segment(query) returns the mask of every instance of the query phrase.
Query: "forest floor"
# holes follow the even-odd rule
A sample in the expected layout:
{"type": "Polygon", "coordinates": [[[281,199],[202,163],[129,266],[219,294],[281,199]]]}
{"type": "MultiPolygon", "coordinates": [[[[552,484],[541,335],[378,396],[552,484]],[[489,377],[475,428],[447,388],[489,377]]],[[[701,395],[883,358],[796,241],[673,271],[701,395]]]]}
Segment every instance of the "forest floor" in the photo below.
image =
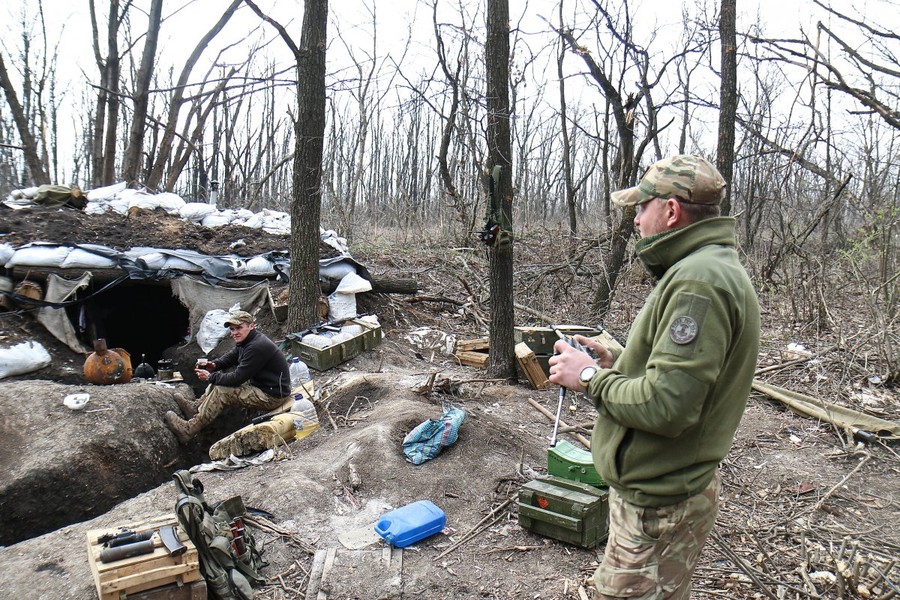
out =
{"type": "MultiPolygon", "coordinates": [[[[488,318],[488,260],[483,247],[460,247],[420,235],[413,240],[387,232],[360,232],[350,243],[351,252],[374,276],[416,278],[419,295],[369,295],[360,306],[378,315],[386,334],[382,345],[333,370],[314,374],[322,430],[285,448],[275,462],[231,472],[199,473],[211,502],[239,493],[247,505],[271,511],[275,527],[256,531],[271,565],[264,571],[273,583],[258,592],[259,599],[306,598],[315,551],[332,551],[334,566],[322,589],[330,600],[357,598],[587,598],[585,580],[595,569],[603,549],[583,549],[533,535],[518,526],[515,497],[522,484],[546,469],[546,447],[552,424],[527,399],[555,411],[557,391],[532,389],[525,381],[490,380],[482,370],[459,366],[447,350],[448,340],[483,336],[488,318]],[[429,498],[447,513],[447,529],[388,558],[380,542],[353,550],[342,543],[347,534],[369,528],[385,510],[429,498]],[[452,403],[468,413],[458,441],[433,460],[417,467],[405,462],[399,445],[407,431],[452,403]],[[351,469],[361,477],[359,486],[349,479],[351,469]]],[[[693,598],[885,598],[900,585],[900,458],[896,445],[859,443],[830,425],[791,413],[782,404],[753,392],[732,450],[722,465],[722,506],[712,539],[707,543],[694,579],[693,598]]],[[[884,380],[879,341],[861,308],[863,290],[836,295],[825,321],[796,320],[797,290],[786,287],[762,293],[763,324],[759,380],[894,421],[900,420],[900,389],[884,380]]],[[[102,516],[0,549],[0,586],[7,598],[95,598],[84,547],[86,532],[171,512],[175,499],[173,485],[167,484],[124,501],[102,516]]],[[[160,214],[91,217],[43,212],[2,214],[0,242],[56,241],[101,243],[121,249],[136,246],[192,248],[212,254],[229,254],[231,242],[243,238],[245,256],[287,247],[286,238],[240,228],[203,230],[160,214]]],[[[524,233],[515,245],[517,325],[547,325],[544,315],[557,324],[596,325],[589,306],[600,257],[595,241],[586,237],[556,246],[561,230],[524,233]]],[[[625,271],[603,326],[621,341],[652,285],[635,263],[625,271]]],[[[26,317],[16,316],[0,335],[3,345],[43,334],[26,317]]],[[[564,411],[567,423],[591,423],[596,412],[582,399],[564,411]]],[[[126,384],[110,398],[109,403],[138,401],[126,384]]],[[[285,334],[271,321],[260,327],[275,338],[285,334]]],[[[33,380],[55,380],[53,369],[34,374],[33,380]]]]}

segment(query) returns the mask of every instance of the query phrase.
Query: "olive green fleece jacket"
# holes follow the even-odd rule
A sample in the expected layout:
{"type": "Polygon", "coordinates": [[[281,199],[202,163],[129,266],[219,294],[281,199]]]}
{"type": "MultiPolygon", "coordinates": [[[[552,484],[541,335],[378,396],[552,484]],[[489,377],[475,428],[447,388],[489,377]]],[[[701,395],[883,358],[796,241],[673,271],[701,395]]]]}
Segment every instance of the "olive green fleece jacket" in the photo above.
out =
{"type": "Polygon", "coordinates": [[[638,258],[659,281],[633,323],[625,348],[610,369],[601,369],[588,385],[588,394],[599,410],[592,438],[592,455],[599,474],[629,502],[642,507],[661,507],[681,501],[705,489],[729,449],[746,404],[757,361],[760,325],[757,295],[735,251],[734,218],[717,217],[638,241],[638,258]]]}

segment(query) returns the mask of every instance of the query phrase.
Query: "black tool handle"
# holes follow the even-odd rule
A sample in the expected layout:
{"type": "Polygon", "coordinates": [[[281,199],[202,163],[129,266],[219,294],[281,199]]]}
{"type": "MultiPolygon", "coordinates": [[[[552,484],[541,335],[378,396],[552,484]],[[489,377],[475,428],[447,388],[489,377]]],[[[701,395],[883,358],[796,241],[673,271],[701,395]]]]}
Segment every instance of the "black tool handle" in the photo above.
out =
{"type": "Polygon", "coordinates": [[[100,561],[104,563],[113,562],[140,555],[154,552],[154,543],[151,539],[110,548],[104,549],[100,554],[100,561]]]}
{"type": "Polygon", "coordinates": [[[115,536],[108,540],[104,545],[108,548],[112,548],[125,545],[148,540],[152,538],[153,532],[152,528],[141,531],[129,531],[115,536]]]}

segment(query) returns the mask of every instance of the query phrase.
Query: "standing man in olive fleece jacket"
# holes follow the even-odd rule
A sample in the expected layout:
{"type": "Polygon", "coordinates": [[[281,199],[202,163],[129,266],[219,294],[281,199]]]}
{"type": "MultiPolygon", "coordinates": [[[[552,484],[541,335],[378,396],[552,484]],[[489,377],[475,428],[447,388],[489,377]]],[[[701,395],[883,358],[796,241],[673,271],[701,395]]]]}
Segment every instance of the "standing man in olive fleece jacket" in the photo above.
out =
{"type": "Polygon", "coordinates": [[[166,412],[165,419],[168,426],[176,435],[181,443],[186,443],[218,416],[225,406],[235,406],[262,411],[274,410],[282,405],[291,394],[290,376],[285,356],[267,336],[256,330],[254,317],[245,311],[234,311],[225,322],[235,343],[235,347],[220,357],[199,366],[195,371],[199,380],[211,383],[198,401],[189,401],[179,394],[175,394],[175,399],[188,421],[171,411],[166,412]]]}
{"type": "Polygon", "coordinates": [[[593,578],[598,598],[689,599],[692,573],[717,515],[719,484],[718,466],[729,450],[747,400],[756,365],[760,330],[760,316],[756,294],[735,250],[734,218],[718,216],[726,182],[712,164],[697,156],[679,155],[657,162],[646,171],[638,186],[614,193],[611,199],[620,206],[636,206],[635,225],[641,234],[635,253],[658,283],[633,323],[624,351],[617,357],[600,344],[578,335],[575,339],[597,352],[597,361],[560,340],[554,347],[558,355],[550,359],[550,381],[587,395],[599,410],[592,438],[592,456],[598,471],[610,485],[610,533],[604,557],[593,578]]]}

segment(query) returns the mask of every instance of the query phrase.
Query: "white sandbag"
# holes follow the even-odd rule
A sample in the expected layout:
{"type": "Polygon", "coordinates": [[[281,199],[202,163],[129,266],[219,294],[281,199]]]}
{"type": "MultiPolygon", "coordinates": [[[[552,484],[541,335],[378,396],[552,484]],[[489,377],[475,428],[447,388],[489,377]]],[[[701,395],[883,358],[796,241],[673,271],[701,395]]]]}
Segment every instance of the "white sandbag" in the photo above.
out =
{"type": "Polygon", "coordinates": [[[208,311],[202,320],[196,335],[196,341],[204,353],[208,354],[216,347],[223,338],[229,334],[229,330],[225,326],[225,322],[229,317],[229,311],[219,309],[208,311]]]}
{"type": "Polygon", "coordinates": [[[184,207],[186,203],[179,195],[169,192],[163,192],[155,196],[158,206],[162,207],[168,214],[180,215],[180,210],[184,207]]]}
{"type": "MultiPolygon", "coordinates": [[[[62,268],[114,268],[117,264],[116,260],[97,254],[81,248],[74,248],[68,255],[62,263],[62,268]]],[[[112,251],[110,248],[106,250],[112,251]]]]}
{"type": "Polygon", "coordinates": [[[346,334],[348,338],[356,337],[364,332],[363,326],[358,324],[345,324],[341,329],[341,334],[346,334]]]}
{"type": "Polygon", "coordinates": [[[285,212],[265,209],[262,211],[263,217],[263,222],[262,229],[268,233],[276,235],[290,235],[291,231],[291,222],[290,215],[285,212]]]}
{"type": "Polygon", "coordinates": [[[336,293],[353,294],[365,292],[373,290],[371,282],[363,278],[354,272],[346,275],[341,280],[335,291],[336,293]]]}
{"type": "Polygon", "coordinates": [[[108,201],[113,199],[121,192],[127,188],[126,181],[98,188],[88,191],[86,195],[89,202],[96,201],[108,201]]]}
{"type": "Polygon", "coordinates": [[[128,197],[124,198],[115,198],[109,202],[109,208],[113,211],[117,213],[122,215],[126,215],[130,206],[130,201],[128,197]]]}
{"type": "Polygon", "coordinates": [[[274,275],[275,271],[273,265],[269,260],[262,256],[256,256],[246,261],[244,273],[247,275],[265,276],[274,275]]]}
{"type": "Polygon", "coordinates": [[[165,264],[163,268],[172,270],[176,270],[190,272],[199,272],[203,270],[201,267],[187,260],[174,256],[166,256],[165,264]]]}
{"type": "Polygon", "coordinates": [[[4,243],[0,245],[0,265],[5,265],[12,258],[15,253],[15,249],[10,243],[4,243]]]}
{"type": "Polygon", "coordinates": [[[332,338],[329,336],[318,334],[307,334],[301,338],[301,343],[308,346],[318,349],[322,349],[330,347],[332,344],[332,338]]]}
{"type": "Polygon", "coordinates": [[[109,202],[105,200],[99,201],[89,201],[83,210],[86,214],[91,215],[98,215],[106,213],[110,210],[109,202]]]}
{"type": "Polygon", "coordinates": [[[139,191],[129,196],[129,208],[137,207],[137,208],[145,210],[153,210],[159,207],[159,203],[156,196],[145,191],[139,191]]]}
{"type": "Polygon", "coordinates": [[[339,320],[353,318],[357,314],[355,294],[347,294],[334,292],[328,296],[329,313],[328,315],[331,320],[339,320]]]}
{"type": "Polygon", "coordinates": [[[48,267],[60,267],[73,248],[70,247],[51,245],[28,245],[20,248],[16,250],[12,258],[5,264],[6,268],[11,268],[17,266],[48,267]]]}
{"type": "Polygon", "coordinates": [[[179,214],[181,217],[192,221],[199,222],[209,215],[217,212],[216,206],[205,203],[191,202],[181,207],[179,214]]]}
{"type": "Polygon", "coordinates": [[[245,227],[256,229],[259,229],[263,227],[265,221],[263,215],[259,214],[254,214],[246,219],[239,222],[236,220],[235,224],[239,224],[245,227]]]}
{"type": "Polygon", "coordinates": [[[153,270],[162,270],[165,266],[167,257],[161,253],[157,252],[149,252],[139,256],[138,260],[142,261],[147,268],[153,270]]]}
{"type": "Polygon", "coordinates": [[[230,224],[234,219],[234,212],[230,210],[224,210],[219,212],[209,214],[201,220],[201,225],[205,227],[212,228],[224,226],[230,224]]]}
{"type": "Polygon", "coordinates": [[[356,267],[348,261],[340,261],[324,266],[320,266],[319,271],[320,277],[324,277],[330,279],[340,281],[346,276],[351,273],[356,273],[356,267]]]}
{"type": "Polygon", "coordinates": [[[6,349],[0,349],[0,379],[11,376],[32,372],[47,366],[51,363],[51,357],[48,351],[38,342],[30,341],[21,343],[6,349]]]}
{"type": "Polygon", "coordinates": [[[334,230],[325,230],[320,225],[320,237],[323,242],[344,254],[348,253],[348,247],[346,239],[338,236],[334,230]]]}
{"type": "Polygon", "coordinates": [[[239,208],[235,213],[235,219],[244,221],[256,215],[254,212],[248,209],[244,208],[239,208]]]}
{"type": "Polygon", "coordinates": [[[291,234],[291,227],[289,222],[285,224],[267,225],[262,226],[262,230],[269,234],[273,235],[277,235],[288,236],[291,234]]]}
{"type": "Polygon", "coordinates": [[[211,310],[206,313],[201,321],[196,337],[197,343],[205,354],[209,354],[218,344],[221,340],[229,334],[229,330],[225,325],[225,321],[229,318],[231,313],[242,309],[240,303],[236,303],[227,310],[215,309],[211,310]]]}
{"type": "Polygon", "coordinates": [[[380,325],[377,315],[366,315],[355,320],[368,324],[374,328],[380,325]]]}

